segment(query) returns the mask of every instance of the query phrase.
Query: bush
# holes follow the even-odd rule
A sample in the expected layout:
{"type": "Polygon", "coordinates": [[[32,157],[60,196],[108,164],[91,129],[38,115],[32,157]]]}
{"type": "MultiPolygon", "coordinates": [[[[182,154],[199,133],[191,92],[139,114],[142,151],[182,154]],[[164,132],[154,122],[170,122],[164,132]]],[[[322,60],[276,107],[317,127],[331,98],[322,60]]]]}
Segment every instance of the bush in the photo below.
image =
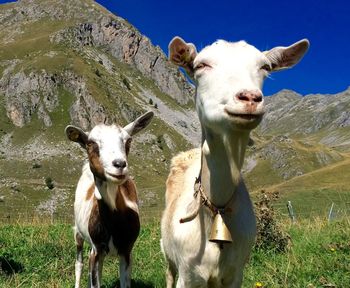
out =
{"type": "Polygon", "coordinates": [[[40,163],[36,162],[34,164],[33,162],[32,168],[35,169],[41,168],[42,166],[40,163]]]}
{"type": "Polygon", "coordinates": [[[255,247],[257,249],[274,250],[278,252],[283,252],[288,250],[290,242],[290,237],[287,233],[283,232],[280,226],[277,222],[275,217],[275,213],[271,204],[275,200],[279,198],[279,192],[268,193],[262,190],[260,195],[255,203],[255,207],[257,220],[257,237],[255,247]]]}
{"type": "Polygon", "coordinates": [[[54,184],[54,183],[51,177],[46,177],[45,182],[46,186],[51,190],[55,187],[54,184]]]}
{"type": "Polygon", "coordinates": [[[100,71],[98,70],[100,69],[96,69],[95,72],[95,74],[99,77],[103,76],[102,75],[100,71]]]}
{"type": "Polygon", "coordinates": [[[162,135],[158,135],[157,138],[157,145],[162,151],[163,149],[163,145],[162,142],[163,144],[162,135]]]}
{"type": "Polygon", "coordinates": [[[122,81],[124,85],[125,85],[128,90],[131,90],[131,87],[129,81],[125,78],[123,78],[122,81]]]}

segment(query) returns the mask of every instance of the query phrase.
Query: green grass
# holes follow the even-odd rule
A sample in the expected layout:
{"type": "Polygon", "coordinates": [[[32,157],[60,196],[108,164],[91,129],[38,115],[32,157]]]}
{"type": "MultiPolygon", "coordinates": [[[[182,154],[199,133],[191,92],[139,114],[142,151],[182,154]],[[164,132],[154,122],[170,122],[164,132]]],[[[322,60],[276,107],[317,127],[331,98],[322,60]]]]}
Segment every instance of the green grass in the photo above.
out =
{"type": "Polygon", "coordinates": [[[350,247],[348,239],[349,231],[349,219],[328,224],[319,220],[305,221],[285,227],[291,236],[292,246],[290,250],[285,254],[277,254],[270,251],[255,251],[252,256],[251,263],[246,271],[245,278],[245,287],[253,287],[248,284],[257,281],[263,283],[264,287],[348,287],[350,280],[350,247]],[[337,286],[324,286],[327,284],[334,284],[337,286]]]}
{"type": "Polygon", "coordinates": [[[307,174],[294,178],[279,185],[274,186],[277,189],[282,189],[287,192],[293,190],[297,187],[304,187],[305,191],[313,187],[319,187],[322,182],[322,187],[329,188],[335,188],[341,190],[347,190],[350,184],[350,180],[348,176],[350,172],[350,159],[348,157],[344,160],[329,166],[319,169],[307,174]]]}
{"type": "Polygon", "coordinates": [[[52,126],[48,130],[46,137],[52,141],[58,142],[62,140],[62,136],[64,136],[64,131],[65,127],[71,123],[70,113],[70,109],[73,104],[74,100],[74,96],[66,90],[59,86],[58,91],[59,105],[49,114],[52,122],[52,126]]]}
{"type": "Polygon", "coordinates": [[[337,217],[346,215],[350,215],[350,190],[315,189],[310,190],[297,190],[292,193],[282,195],[278,201],[278,207],[280,212],[287,215],[287,210],[286,205],[287,201],[291,201],[293,208],[294,212],[298,218],[321,217],[327,218],[331,207],[332,203],[334,204],[333,210],[333,214],[337,217]]]}
{"type": "MultiPolygon", "coordinates": [[[[71,226],[66,224],[44,225],[38,224],[27,224],[7,225],[0,227],[0,262],[12,264],[14,270],[19,270],[17,274],[12,271],[4,270],[0,275],[0,287],[72,287],[74,282],[74,266],[75,248],[71,226]]],[[[164,262],[159,247],[159,230],[156,225],[149,224],[143,228],[137,242],[133,256],[134,267],[133,271],[134,287],[164,287],[164,282],[163,278],[164,262]]],[[[107,258],[104,265],[104,275],[103,279],[105,287],[115,287],[118,279],[118,273],[117,259],[113,258],[107,258]]],[[[82,287],[86,287],[87,269],[87,256],[88,252],[87,245],[85,245],[85,264],[83,284],[82,287]]]]}
{"type": "Polygon", "coordinates": [[[325,167],[304,175],[296,177],[277,185],[273,185],[264,189],[267,191],[278,191],[280,194],[280,198],[278,201],[277,205],[285,214],[287,211],[285,207],[287,201],[292,201],[293,206],[297,216],[303,218],[313,216],[317,216],[326,217],[333,202],[335,205],[335,213],[339,215],[350,215],[350,179],[348,176],[350,172],[350,159],[346,158],[345,160],[339,162],[325,167]]]}
{"type": "MultiPolygon", "coordinates": [[[[291,201],[296,214],[298,218],[321,217],[327,217],[332,203],[334,203],[334,212],[336,216],[346,215],[350,215],[350,179],[348,176],[350,173],[350,158],[348,153],[340,153],[321,144],[307,144],[298,140],[292,140],[287,143],[277,143],[285,152],[285,160],[286,166],[274,169],[268,159],[259,158],[256,167],[244,176],[248,187],[252,193],[253,199],[261,190],[270,191],[279,191],[280,197],[275,206],[281,214],[288,217],[286,206],[287,201],[291,201]],[[287,180],[283,180],[277,172],[286,171],[290,170],[297,169],[304,172],[302,176],[297,176],[287,180]],[[317,157],[323,157],[324,162],[317,160],[317,157]]],[[[258,149],[266,144],[261,142],[257,144],[258,149]]]]}
{"type": "Polygon", "coordinates": [[[66,27],[74,24],[71,20],[67,21],[55,21],[43,18],[26,26],[23,26],[23,33],[16,36],[15,41],[10,43],[0,44],[0,59],[12,59],[16,58],[21,59],[25,58],[28,61],[32,60],[38,53],[42,53],[50,50],[53,46],[50,41],[49,36],[58,31],[66,27]]]}
{"type": "MultiPolygon", "coordinates": [[[[277,253],[273,251],[254,251],[245,271],[243,288],[253,288],[256,282],[260,282],[266,287],[332,287],[325,284],[334,284],[338,287],[347,287],[350,282],[350,246],[348,236],[350,232],[349,218],[328,224],[322,220],[303,221],[293,225],[285,223],[282,228],[291,235],[292,245],[289,251],[285,253],[277,253]]],[[[43,224],[43,219],[40,219],[40,224],[37,220],[27,224],[22,223],[0,225],[0,261],[4,270],[0,274],[0,287],[72,287],[74,282],[74,261],[75,249],[72,234],[71,224],[43,224]],[[8,267],[8,263],[12,265],[12,270],[8,267]]],[[[134,250],[133,287],[164,287],[166,282],[164,277],[165,265],[159,246],[160,233],[158,222],[144,224],[134,250]]],[[[118,282],[118,267],[116,258],[107,258],[104,267],[103,287],[107,288],[116,286],[118,282]]],[[[83,287],[86,286],[87,271],[85,266],[84,272],[83,287]]],[[[85,246],[85,257],[89,250],[85,246]]]]}

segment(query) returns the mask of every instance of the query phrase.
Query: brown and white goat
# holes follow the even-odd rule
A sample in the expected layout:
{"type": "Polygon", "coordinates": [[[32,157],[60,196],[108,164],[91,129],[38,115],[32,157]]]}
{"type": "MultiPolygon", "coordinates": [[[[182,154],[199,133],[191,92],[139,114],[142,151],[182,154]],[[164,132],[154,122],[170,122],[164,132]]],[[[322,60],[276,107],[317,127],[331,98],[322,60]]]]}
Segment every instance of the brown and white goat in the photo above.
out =
{"type": "Polygon", "coordinates": [[[169,44],[170,60],[177,65],[183,67],[196,84],[196,107],[202,129],[202,147],[176,156],[173,160],[166,188],[166,206],[161,221],[162,249],[168,262],[167,279],[167,288],[175,286],[175,277],[178,272],[177,288],[192,287],[226,287],[236,288],[241,287],[243,269],[255,240],[256,230],[255,218],[250,198],[240,173],[250,132],[260,123],[264,113],[264,103],[262,91],[263,80],[272,72],[294,66],[302,57],[310,45],[306,39],[287,47],[277,47],[269,51],[262,52],[243,41],[233,43],[220,40],[205,48],[198,54],[194,45],[176,37],[169,44]],[[219,212],[233,240],[232,243],[218,243],[209,241],[214,216],[219,212]],[[200,179],[201,188],[193,192],[196,177],[200,179]]]}
{"type": "Polygon", "coordinates": [[[89,161],[83,167],[82,173],[76,189],[74,208],[75,222],[75,238],[77,249],[75,269],[76,278],[75,287],[80,287],[80,282],[83,266],[83,244],[86,240],[91,246],[91,251],[89,257],[89,287],[100,287],[103,263],[104,257],[108,254],[119,255],[120,283],[121,288],[130,287],[131,279],[131,251],[139,233],[140,227],[137,193],[134,181],[130,179],[127,158],[129,152],[132,136],[146,127],[150,122],[153,116],[153,112],[147,112],[123,128],[116,125],[109,126],[102,124],[95,126],[89,134],[79,128],[72,126],[67,126],[65,130],[67,136],[70,140],[78,143],[86,150],[89,161]]]}

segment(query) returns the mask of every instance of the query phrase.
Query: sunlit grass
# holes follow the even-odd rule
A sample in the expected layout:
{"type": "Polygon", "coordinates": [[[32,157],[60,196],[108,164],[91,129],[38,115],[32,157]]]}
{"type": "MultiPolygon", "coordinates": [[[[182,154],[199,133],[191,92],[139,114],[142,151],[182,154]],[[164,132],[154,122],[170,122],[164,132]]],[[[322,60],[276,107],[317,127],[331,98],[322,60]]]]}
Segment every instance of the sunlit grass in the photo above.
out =
{"type": "MultiPolygon", "coordinates": [[[[348,235],[350,235],[350,221],[349,218],[329,223],[322,219],[305,220],[292,225],[289,221],[283,224],[284,230],[290,234],[292,242],[291,248],[285,253],[277,253],[273,251],[254,251],[246,268],[243,287],[247,288],[258,287],[318,287],[333,287],[328,285],[334,284],[338,287],[347,287],[350,282],[350,245],[348,235]]],[[[67,224],[50,224],[50,220],[46,221],[37,218],[30,223],[23,223],[19,220],[16,224],[0,226],[0,259],[4,270],[0,274],[0,287],[72,287],[74,282],[74,264],[75,250],[71,225],[67,224]],[[11,265],[13,270],[9,269],[5,262],[11,265]]],[[[165,287],[164,271],[165,265],[159,246],[160,234],[158,221],[144,224],[134,250],[133,257],[133,287],[165,287]]],[[[114,258],[107,258],[104,267],[103,288],[115,287],[118,282],[118,261],[114,258]]],[[[86,275],[87,271],[85,266],[84,273],[83,288],[86,284],[86,275]]],[[[87,258],[88,250],[86,245],[85,250],[85,258],[87,258]]]]}

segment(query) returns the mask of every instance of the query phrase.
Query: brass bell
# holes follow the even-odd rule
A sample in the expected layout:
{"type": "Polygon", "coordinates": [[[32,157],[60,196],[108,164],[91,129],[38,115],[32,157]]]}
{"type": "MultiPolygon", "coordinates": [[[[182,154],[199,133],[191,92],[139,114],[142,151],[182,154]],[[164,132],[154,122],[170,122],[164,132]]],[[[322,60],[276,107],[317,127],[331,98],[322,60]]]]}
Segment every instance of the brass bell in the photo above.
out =
{"type": "Polygon", "coordinates": [[[224,221],[223,216],[222,218],[223,212],[219,211],[215,216],[214,220],[212,224],[212,227],[210,236],[209,241],[214,242],[219,244],[228,243],[232,243],[232,239],[231,234],[224,221]]]}

